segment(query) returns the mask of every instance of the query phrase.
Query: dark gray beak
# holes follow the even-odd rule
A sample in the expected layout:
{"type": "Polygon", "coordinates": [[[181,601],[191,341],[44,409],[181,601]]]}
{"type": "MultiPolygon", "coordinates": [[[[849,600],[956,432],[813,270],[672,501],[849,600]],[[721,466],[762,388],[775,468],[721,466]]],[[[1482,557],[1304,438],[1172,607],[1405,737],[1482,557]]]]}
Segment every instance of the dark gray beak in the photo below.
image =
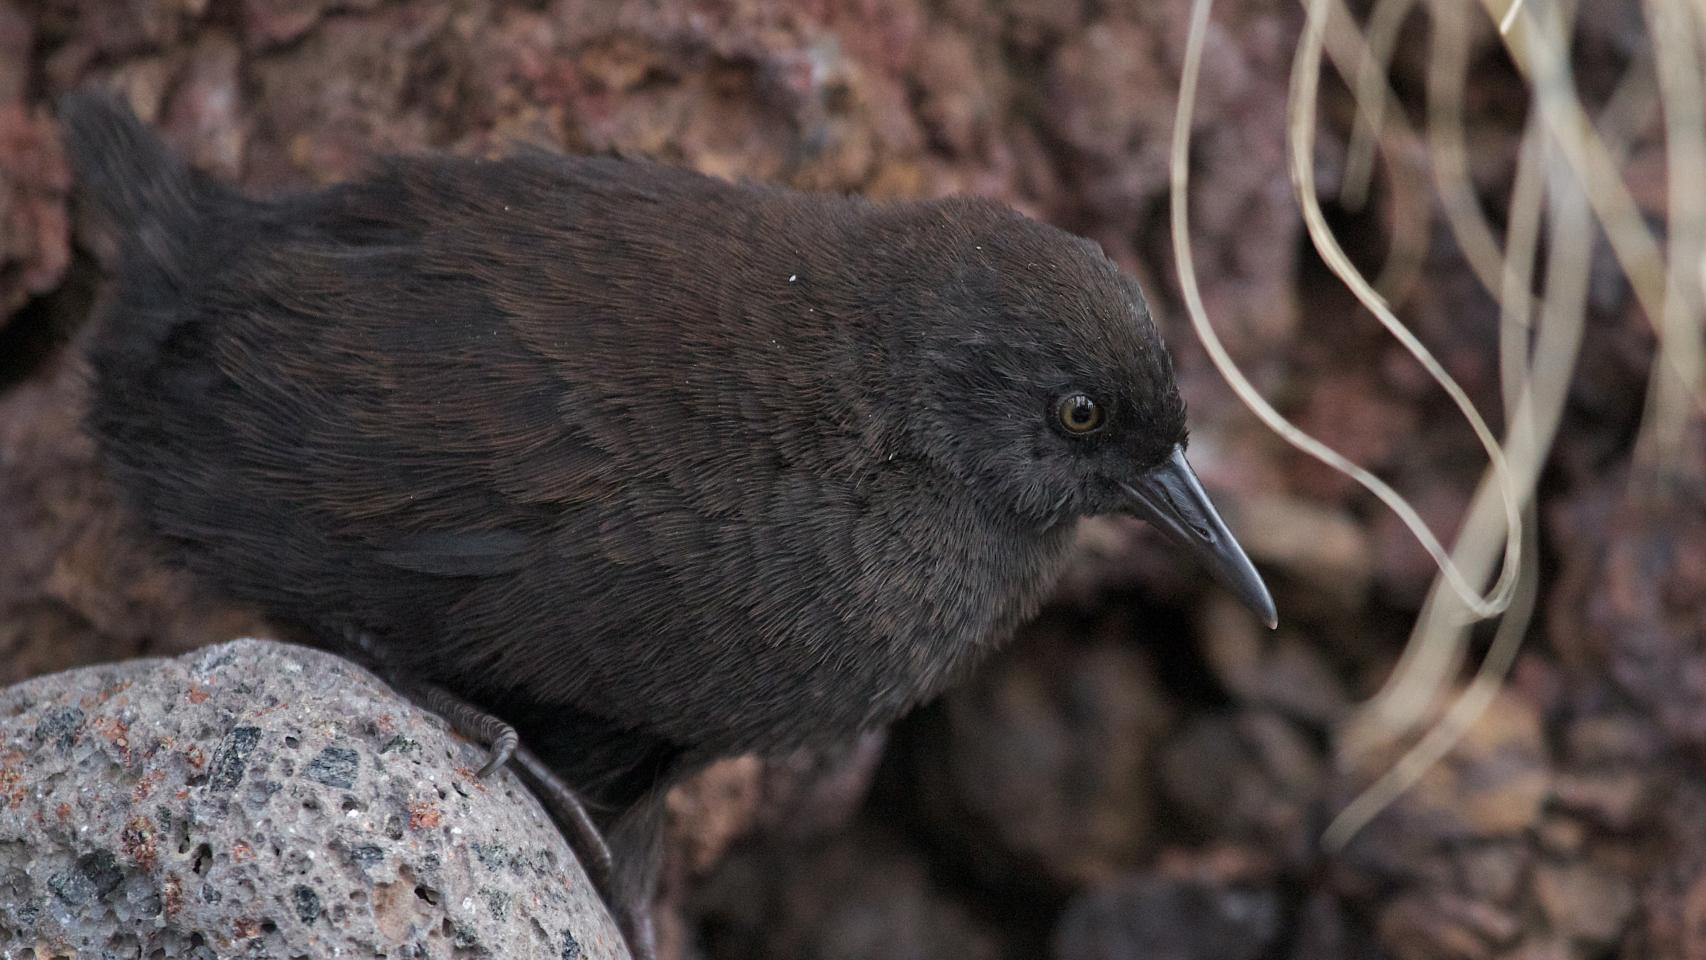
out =
{"type": "Polygon", "coordinates": [[[1151,524],[1206,565],[1209,571],[1272,630],[1278,623],[1275,604],[1255,567],[1226,527],[1199,482],[1180,447],[1175,447],[1169,459],[1145,475],[1136,486],[1125,486],[1132,499],[1132,512],[1151,524]]]}

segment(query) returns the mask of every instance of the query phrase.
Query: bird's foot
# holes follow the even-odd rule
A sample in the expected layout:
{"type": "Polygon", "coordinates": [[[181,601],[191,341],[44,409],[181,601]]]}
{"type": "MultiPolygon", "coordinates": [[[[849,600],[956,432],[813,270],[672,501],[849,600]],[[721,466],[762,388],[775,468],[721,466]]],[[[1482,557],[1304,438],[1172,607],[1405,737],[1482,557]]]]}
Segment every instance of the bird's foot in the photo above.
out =
{"type": "Polygon", "coordinates": [[[476,775],[484,779],[513,760],[520,775],[543,806],[580,861],[622,931],[634,960],[656,960],[655,933],[650,903],[633,903],[617,889],[613,857],[608,844],[576,792],[534,753],[521,744],[514,727],[438,686],[422,684],[419,688],[428,708],[442,716],[459,734],[486,743],[489,757],[476,775]]]}
{"type": "Polygon", "coordinates": [[[519,735],[511,725],[458,697],[438,685],[425,684],[420,687],[427,707],[445,719],[457,733],[485,744],[488,752],[486,761],[477,772],[478,778],[485,779],[508,763],[519,747],[519,735]]]}

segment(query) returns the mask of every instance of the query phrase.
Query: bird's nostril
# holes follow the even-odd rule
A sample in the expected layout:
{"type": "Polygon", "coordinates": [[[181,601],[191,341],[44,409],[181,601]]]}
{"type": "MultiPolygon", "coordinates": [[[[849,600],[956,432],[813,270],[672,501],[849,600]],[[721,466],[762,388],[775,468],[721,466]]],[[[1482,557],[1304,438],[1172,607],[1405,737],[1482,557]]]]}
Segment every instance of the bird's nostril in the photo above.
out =
{"type": "Polygon", "coordinates": [[[1172,490],[1163,485],[1158,485],[1159,492],[1172,516],[1189,528],[1198,538],[1212,545],[1217,538],[1213,530],[1189,518],[1191,514],[1182,508],[1174,497],[1172,490]]]}

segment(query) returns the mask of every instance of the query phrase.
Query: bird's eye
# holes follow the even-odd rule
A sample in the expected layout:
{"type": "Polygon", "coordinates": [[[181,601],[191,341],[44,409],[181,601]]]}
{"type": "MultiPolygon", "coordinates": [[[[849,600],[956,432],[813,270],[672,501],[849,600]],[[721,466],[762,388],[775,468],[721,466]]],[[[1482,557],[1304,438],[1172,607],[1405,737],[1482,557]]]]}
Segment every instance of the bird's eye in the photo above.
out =
{"type": "Polygon", "coordinates": [[[1104,425],[1104,409],[1087,395],[1082,393],[1072,393],[1061,398],[1057,404],[1057,416],[1060,424],[1068,433],[1076,435],[1086,435],[1096,432],[1104,425]]]}

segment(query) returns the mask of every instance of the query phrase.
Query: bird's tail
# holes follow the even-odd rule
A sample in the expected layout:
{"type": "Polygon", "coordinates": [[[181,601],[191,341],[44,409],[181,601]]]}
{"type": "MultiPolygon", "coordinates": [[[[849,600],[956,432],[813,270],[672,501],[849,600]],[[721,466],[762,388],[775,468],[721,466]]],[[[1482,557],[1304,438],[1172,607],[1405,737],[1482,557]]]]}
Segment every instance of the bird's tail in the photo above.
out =
{"type": "Polygon", "coordinates": [[[64,96],[59,103],[59,117],[79,196],[94,207],[99,217],[119,235],[128,258],[138,258],[156,268],[169,268],[179,263],[183,252],[176,246],[191,235],[207,190],[204,182],[117,98],[101,92],[78,92],[64,96]]]}
{"type": "Polygon", "coordinates": [[[89,422],[97,439],[134,435],[138,428],[152,427],[153,406],[136,404],[159,386],[149,384],[162,347],[195,315],[183,309],[184,298],[199,287],[206,272],[221,254],[213,230],[220,218],[220,201],[230,196],[211,179],[195,172],[118,100],[106,94],[78,92],[61,98],[58,107],[63,136],[75,179],[74,197],[93,212],[97,227],[115,241],[116,261],[110,264],[116,292],[104,309],[88,348],[94,384],[89,422]]]}

